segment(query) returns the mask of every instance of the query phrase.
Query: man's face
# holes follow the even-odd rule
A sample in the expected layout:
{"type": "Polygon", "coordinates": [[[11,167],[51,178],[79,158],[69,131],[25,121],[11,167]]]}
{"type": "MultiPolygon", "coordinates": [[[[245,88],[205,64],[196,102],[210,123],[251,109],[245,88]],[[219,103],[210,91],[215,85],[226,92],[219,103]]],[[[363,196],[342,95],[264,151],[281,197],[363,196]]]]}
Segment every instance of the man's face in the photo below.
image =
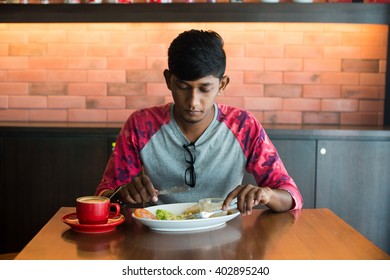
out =
{"type": "Polygon", "coordinates": [[[229,80],[226,76],[220,79],[211,75],[204,77],[194,81],[185,81],[179,79],[166,70],[164,74],[168,88],[171,90],[175,106],[174,113],[179,122],[191,123],[193,124],[208,120],[214,116],[213,105],[216,98],[226,86],[229,80]]]}

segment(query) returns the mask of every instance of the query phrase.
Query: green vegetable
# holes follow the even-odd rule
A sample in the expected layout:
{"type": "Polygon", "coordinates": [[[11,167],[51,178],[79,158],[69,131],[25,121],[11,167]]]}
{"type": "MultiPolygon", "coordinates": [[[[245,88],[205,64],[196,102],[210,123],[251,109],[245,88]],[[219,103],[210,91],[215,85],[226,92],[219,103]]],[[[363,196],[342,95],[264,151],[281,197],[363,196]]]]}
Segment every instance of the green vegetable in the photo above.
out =
{"type": "Polygon", "coordinates": [[[156,216],[158,220],[179,220],[183,218],[179,215],[176,215],[171,212],[167,210],[159,209],[157,209],[156,212],[156,216]]]}

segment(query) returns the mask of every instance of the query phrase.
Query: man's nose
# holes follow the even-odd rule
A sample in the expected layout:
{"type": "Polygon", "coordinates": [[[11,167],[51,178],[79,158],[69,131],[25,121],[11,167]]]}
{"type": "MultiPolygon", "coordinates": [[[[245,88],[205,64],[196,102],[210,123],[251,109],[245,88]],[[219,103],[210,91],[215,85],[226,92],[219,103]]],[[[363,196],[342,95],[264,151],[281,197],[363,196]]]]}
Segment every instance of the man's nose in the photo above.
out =
{"type": "Polygon", "coordinates": [[[189,102],[191,105],[193,107],[199,104],[200,96],[200,95],[196,89],[192,89],[194,90],[190,91],[189,96],[189,102]]]}

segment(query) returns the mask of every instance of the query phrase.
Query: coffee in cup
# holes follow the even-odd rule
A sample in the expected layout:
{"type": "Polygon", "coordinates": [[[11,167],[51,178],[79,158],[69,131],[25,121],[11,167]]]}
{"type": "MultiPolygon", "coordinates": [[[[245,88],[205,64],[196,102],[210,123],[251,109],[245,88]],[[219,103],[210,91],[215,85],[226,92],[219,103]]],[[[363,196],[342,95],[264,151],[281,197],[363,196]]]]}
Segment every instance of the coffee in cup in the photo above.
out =
{"type": "Polygon", "coordinates": [[[84,196],[76,199],[76,213],[80,224],[103,224],[107,223],[109,218],[112,218],[120,214],[120,205],[117,203],[110,203],[110,199],[106,197],[100,196],[84,196]],[[111,211],[111,208],[115,208],[115,211],[111,211]]]}

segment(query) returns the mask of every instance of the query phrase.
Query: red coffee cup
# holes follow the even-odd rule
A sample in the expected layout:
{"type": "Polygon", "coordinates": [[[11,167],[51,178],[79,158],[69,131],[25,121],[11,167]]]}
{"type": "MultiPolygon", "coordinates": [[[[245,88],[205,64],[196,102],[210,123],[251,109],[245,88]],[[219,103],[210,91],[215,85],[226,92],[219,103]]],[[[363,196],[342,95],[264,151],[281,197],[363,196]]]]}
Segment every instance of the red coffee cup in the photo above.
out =
{"type": "Polygon", "coordinates": [[[112,218],[119,215],[120,211],[120,205],[117,203],[110,203],[109,198],[100,196],[84,196],[76,199],[76,211],[78,220],[80,224],[103,224],[107,223],[109,218],[112,218]],[[111,208],[115,208],[115,211],[111,212],[111,208]]]}

